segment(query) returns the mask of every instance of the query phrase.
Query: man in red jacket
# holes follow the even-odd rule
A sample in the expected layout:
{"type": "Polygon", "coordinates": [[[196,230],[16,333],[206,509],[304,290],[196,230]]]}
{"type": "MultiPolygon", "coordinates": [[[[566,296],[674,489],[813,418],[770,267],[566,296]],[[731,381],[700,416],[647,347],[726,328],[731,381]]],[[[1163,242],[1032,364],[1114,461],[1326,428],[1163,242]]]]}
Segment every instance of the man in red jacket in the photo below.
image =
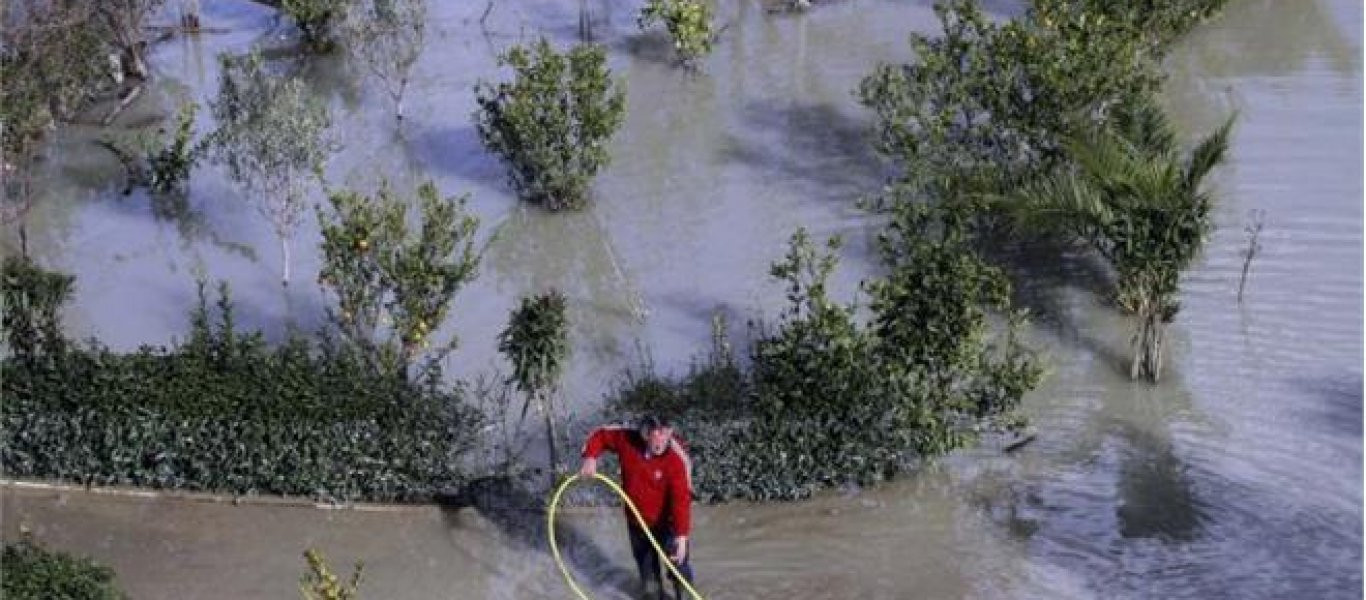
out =
{"type": "MultiPolygon", "coordinates": [[[[587,438],[582,454],[584,460],[579,474],[590,477],[596,473],[598,456],[605,450],[616,452],[620,459],[623,486],[627,495],[640,511],[652,534],[690,584],[694,580],[689,558],[691,486],[690,460],[682,444],[667,421],[659,417],[650,416],[643,419],[636,429],[620,425],[599,427],[587,438]]],[[[658,584],[661,570],[657,554],[627,507],[628,532],[634,557],[647,594],[658,584]]]]}

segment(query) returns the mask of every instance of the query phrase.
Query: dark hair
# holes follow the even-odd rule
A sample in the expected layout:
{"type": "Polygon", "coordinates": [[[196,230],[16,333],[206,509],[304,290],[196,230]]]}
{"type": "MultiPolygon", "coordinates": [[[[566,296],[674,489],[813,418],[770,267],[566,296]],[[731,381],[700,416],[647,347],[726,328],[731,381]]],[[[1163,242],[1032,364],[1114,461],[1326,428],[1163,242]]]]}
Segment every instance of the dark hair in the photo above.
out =
{"type": "Polygon", "coordinates": [[[652,414],[643,416],[639,421],[638,426],[642,432],[646,432],[661,428],[670,427],[671,424],[668,418],[660,415],[652,414]]]}

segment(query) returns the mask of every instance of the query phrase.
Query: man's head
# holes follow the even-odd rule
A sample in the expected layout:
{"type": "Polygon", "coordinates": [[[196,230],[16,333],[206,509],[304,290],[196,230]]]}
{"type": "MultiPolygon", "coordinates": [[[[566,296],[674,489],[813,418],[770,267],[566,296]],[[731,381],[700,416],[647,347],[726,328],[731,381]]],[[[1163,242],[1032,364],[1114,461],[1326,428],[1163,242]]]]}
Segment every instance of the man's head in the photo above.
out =
{"type": "Polygon", "coordinates": [[[660,455],[667,451],[673,432],[671,425],[666,418],[655,415],[648,415],[641,419],[639,429],[641,436],[645,441],[650,455],[660,455]]]}

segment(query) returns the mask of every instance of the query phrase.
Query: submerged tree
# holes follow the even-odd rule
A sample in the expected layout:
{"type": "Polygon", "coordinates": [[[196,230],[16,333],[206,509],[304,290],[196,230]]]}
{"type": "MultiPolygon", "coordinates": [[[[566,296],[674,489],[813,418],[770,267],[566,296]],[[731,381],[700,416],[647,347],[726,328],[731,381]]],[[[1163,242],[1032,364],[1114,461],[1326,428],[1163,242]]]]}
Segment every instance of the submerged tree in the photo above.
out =
{"type": "Polygon", "coordinates": [[[165,0],[101,0],[93,3],[104,26],[109,39],[118,51],[122,70],[124,74],[141,79],[147,79],[149,72],[146,64],[145,51],[148,42],[144,36],[146,20],[164,4],[165,0]]]}
{"type": "Polygon", "coordinates": [[[904,180],[917,194],[940,198],[958,198],[944,183],[965,180],[991,181],[1000,190],[1064,161],[1063,138],[1076,128],[1110,121],[1115,105],[1155,90],[1162,80],[1161,57],[1175,30],[1183,30],[1212,13],[1223,0],[1179,0],[1156,6],[1098,0],[1034,0],[1025,15],[999,24],[988,18],[976,0],[951,0],[934,5],[943,32],[939,37],[911,34],[914,63],[880,66],[859,84],[860,102],[877,112],[879,151],[898,163],[904,180]]]}
{"type": "Polygon", "coordinates": [[[268,74],[259,54],[253,53],[243,58],[220,56],[222,67],[218,99],[210,105],[219,128],[213,135],[213,156],[228,167],[229,176],[246,190],[260,212],[269,219],[280,242],[282,257],[282,282],[287,286],[290,280],[290,239],[301,218],[310,189],[320,178],[330,147],[324,135],[331,122],[325,105],[309,93],[304,83],[294,78],[268,74]]]}
{"type": "Polygon", "coordinates": [[[598,46],[580,44],[565,54],[557,53],[544,38],[528,48],[517,45],[499,58],[499,64],[514,68],[515,80],[494,85],[481,81],[474,87],[479,108],[473,116],[484,146],[502,157],[507,164],[509,182],[521,198],[551,210],[582,208],[588,201],[588,191],[594,175],[611,160],[606,143],[624,121],[625,93],[622,84],[612,80],[606,65],[606,51],[598,46]]]}
{"type": "Polygon", "coordinates": [[[566,299],[562,293],[553,290],[545,294],[522,298],[519,306],[512,314],[506,328],[500,333],[498,349],[514,366],[512,380],[526,396],[521,413],[523,420],[529,407],[534,405],[544,417],[548,452],[552,470],[559,467],[555,428],[555,394],[565,367],[569,350],[567,339],[566,299]]]}
{"type": "Polygon", "coordinates": [[[346,15],[348,0],[281,0],[280,7],[283,12],[295,21],[301,32],[305,46],[315,52],[330,52],[335,45],[336,24],[346,15]]]}
{"type": "Polygon", "coordinates": [[[209,147],[210,139],[194,140],[193,126],[199,106],[193,102],[185,102],[177,113],[175,129],[171,131],[159,127],[153,132],[144,131],[129,138],[121,136],[110,136],[98,142],[118,156],[128,173],[128,183],[125,193],[129,193],[134,186],[147,186],[153,193],[162,194],[183,190],[188,181],[191,171],[209,147]]]}
{"type": "Polygon", "coordinates": [[[1060,230],[1088,243],[1107,261],[1117,274],[1115,297],[1119,306],[1137,319],[1132,345],[1131,377],[1158,381],[1161,372],[1166,326],[1179,311],[1178,288],[1180,274],[1199,254],[1211,229],[1212,196],[1201,187],[1207,175],[1224,160],[1233,124],[1233,116],[1183,157],[1170,122],[1151,98],[1124,107],[1113,127],[1093,128],[1069,137],[1065,146],[1075,166],[1062,168],[1021,189],[1014,197],[1022,201],[1020,210],[1026,224],[1042,229],[1060,230]]]}
{"type": "Polygon", "coordinates": [[[711,10],[707,4],[699,0],[648,0],[641,10],[638,20],[638,26],[644,30],[659,22],[663,23],[673,43],[674,48],[681,63],[693,69],[701,58],[710,52],[716,35],[713,28],[711,10]]]}
{"type": "Polygon", "coordinates": [[[410,73],[422,50],[427,17],[426,0],[362,0],[351,6],[346,25],[351,51],[364,62],[372,75],[380,81],[395,104],[396,119],[403,119],[403,98],[410,80],[410,73]]]}
{"type": "Polygon", "coordinates": [[[21,240],[24,232],[21,219],[32,205],[31,181],[33,165],[38,156],[41,139],[58,123],[68,119],[115,85],[106,53],[107,46],[102,27],[93,8],[84,3],[70,3],[53,0],[35,0],[31,2],[6,4],[0,11],[3,26],[0,30],[0,109],[0,182],[3,186],[3,204],[0,208],[0,219],[5,223],[20,222],[21,240]]]}
{"type": "MultiPolygon", "coordinates": [[[[410,365],[422,350],[431,346],[431,337],[445,320],[455,294],[477,275],[478,259],[473,245],[478,219],[466,211],[464,197],[442,197],[434,184],[428,181],[417,189],[418,214],[415,227],[409,222],[409,201],[395,194],[386,183],[373,198],[347,190],[330,195],[331,213],[318,212],[323,241],[321,245],[323,264],[318,280],[336,299],[337,307],[328,312],[346,340],[365,350],[379,369],[407,377],[410,365]]],[[[453,335],[450,341],[440,346],[442,353],[454,348],[457,342],[453,335]]]]}

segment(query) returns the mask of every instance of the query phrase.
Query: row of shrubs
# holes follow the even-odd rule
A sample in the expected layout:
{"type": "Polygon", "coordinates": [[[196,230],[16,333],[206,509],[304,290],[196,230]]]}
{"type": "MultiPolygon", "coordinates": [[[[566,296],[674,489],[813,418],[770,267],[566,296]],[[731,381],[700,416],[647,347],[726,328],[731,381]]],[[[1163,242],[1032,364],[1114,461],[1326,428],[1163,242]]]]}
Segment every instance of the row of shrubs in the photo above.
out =
{"type": "Polygon", "coordinates": [[[25,323],[35,312],[55,319],[56,311],[24,310],[33,299],[14,287],[21,281],[48,278],[51,287],[67,288],[45,299],[60,304],[69,292],[70,278],[42,272],[24,259],[12,258],[5,263],[5,324],[13,354],[3,361],[3,403],[0,407],[0,465],[7,475],[102,485],[126,485],[245,494],[288,494],[332,500],[419,501],[457,488],[465,481],[463,455],[474,444],[481,417],[464,402],[461,388],[446,389],[435,371],[411,381],[378,368],[344,344],[293,339],[276,346],[267,345],[260,334],[235,331],[228,291],[223,289],[213,319],[202,286],[187,341],[170,348],[144,348],[132,353],[116,353],[93,341],[77,345],[55,335],[32,337],[42,330],[60,332],[59,325],[25,323]]]}

